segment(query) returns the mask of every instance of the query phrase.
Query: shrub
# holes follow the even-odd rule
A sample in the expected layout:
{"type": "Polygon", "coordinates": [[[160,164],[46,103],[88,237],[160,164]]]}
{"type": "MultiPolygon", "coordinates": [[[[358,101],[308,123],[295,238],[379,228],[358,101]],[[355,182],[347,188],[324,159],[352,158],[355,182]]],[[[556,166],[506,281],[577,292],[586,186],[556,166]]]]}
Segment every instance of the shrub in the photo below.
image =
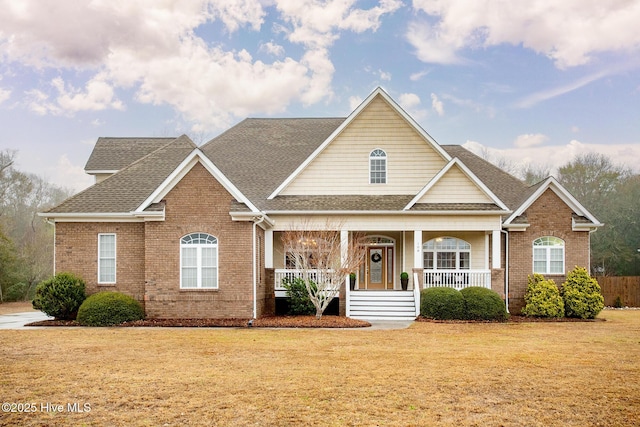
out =
{"type": "Polygon", "coordinates": [[[622,308],[623,306],[623,304],[620,296],[617,296],[614,302],[613,307],[616,308],[622,308]]]}
{"type": "Polygon", "coordinates": [[[422,289],[420,299],[420,312],[422,316],[442,320],[461,319],[465,319],[465,304],[463,295],[456,289],[444,287],[433,287],[433,288],[422,289]]]}
{"type": "Polygon", "coordinates": [[[604,307],[604,299],[601,293],[601,289],[596,279],[591,277],[585,268],[575,267],[567,276],[567,278],[563,285],[561,293],[565,304],[565,313],[567,317],[571,317],[587,319],[594,319],[604,307]]]}
{"type": "MultiPolygon", "coordinates": [[[[283,286],[286,290],[289,300],[289,313],[296,315],[308,315],[316,313],[316,309],[310,298],[305,282],[302,278],[297,277],[292,279],[287,277],[285,277],[282,281],[283,286]]],[[[312,289],[316,289],[316,285],[313,281],[309,281],[312,289]]]]}
{"type": "Polygon", "coordinates": [[[120,324],[124,322],[131,321],[140,320],[144,318],[144,311],[140,303],[130,296],[118,292],[108,291],[104,291],[92,295],[87,298],[79,308],[77,318],[78,323],[85,326],[108,326],[120,324]]]}
{"type": "Polygon", "coordinates": [[[28,288],[28,285],[24,283],[16,283],[8,288],[3,296],[4,301],[9,302],[18,301],[22,301],[25,299],[28,288]]]}
{"type": "Polygon", "coordinates": [[[491,320],[504,321],[508,319],[508,314],[506,310],[505,304],[501,297],[495,292],[489,289],[481,287],[469,287],[461,290],[460,292],[463,296],[465,301],[466,318],[470,320],[491,320]]]}
{"type": "Polygon", "coordinates": [[[57,319],[68,320],[72,320],[76,318],[78,309],[86,297],[85,290],[85,282],[80,278],[71,273],[59,273],[51,278],[42,282],[37,286],[34,298],[32,304],[35,309],[43,311],[44,313],[57,319]]]}
{"type": "Polygon", "coordinates": [[[535,273],[533,277],[528,276],[528,286],[524,297],[526,304],[521,313],[528,316],[543,317],[564,317],[564,302],[561,296],[558,288],[553,280],[545,280],[543,276],[535,273]]]}

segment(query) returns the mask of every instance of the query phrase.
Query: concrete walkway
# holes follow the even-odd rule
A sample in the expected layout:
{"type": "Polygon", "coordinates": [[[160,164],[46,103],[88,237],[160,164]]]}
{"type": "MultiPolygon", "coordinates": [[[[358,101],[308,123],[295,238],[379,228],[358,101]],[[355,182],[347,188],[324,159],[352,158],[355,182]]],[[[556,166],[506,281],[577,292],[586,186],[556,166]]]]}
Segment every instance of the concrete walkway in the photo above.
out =
{"type": "Polygon", "coordinates": [[[34,311],[30,312],[16,313],[0,315],[0,329],[29,329],[29,327],[25,328],[25,324],[26,324],[38,321],[53,319],[44,313],[39,311],[34,311]]]}

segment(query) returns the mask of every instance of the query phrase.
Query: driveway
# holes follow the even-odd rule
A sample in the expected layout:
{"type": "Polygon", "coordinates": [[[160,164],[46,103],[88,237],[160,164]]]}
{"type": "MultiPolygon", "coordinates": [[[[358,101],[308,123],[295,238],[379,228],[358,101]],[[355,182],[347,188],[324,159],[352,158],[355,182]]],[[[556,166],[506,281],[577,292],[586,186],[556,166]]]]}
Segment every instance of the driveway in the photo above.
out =
{"type": "MultiPolygon", "coordinates": [[[[42,312],[38,311],[31,311],[33,312],[16,313],[0,315],[0,329],[24,329],[26,324],[38,321],[51,319],[53,318],[48,316],[42,312]]],[[[29,329],[28,327],[25,329],[29,329]]]]}

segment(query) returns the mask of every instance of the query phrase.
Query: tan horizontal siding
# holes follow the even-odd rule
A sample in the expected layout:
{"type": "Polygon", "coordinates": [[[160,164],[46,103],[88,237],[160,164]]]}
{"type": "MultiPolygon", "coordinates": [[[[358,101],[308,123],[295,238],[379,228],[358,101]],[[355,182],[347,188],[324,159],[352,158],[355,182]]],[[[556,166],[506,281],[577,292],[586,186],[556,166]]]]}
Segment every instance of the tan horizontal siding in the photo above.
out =
{"type": "Polygon", "coordinates": [[[415,194],[447,163],[436,150],[379,96],[369,106],[315,159],[307,167],[282,193],[286,195],[339,195],[356,194],[360,195],[383,194],[415,194]],[[387,155],[387,184],[369,184],[369,155],[373,149],[383,149],[387,155]]]}
{"type": "Polygon", "coordinates": [[[417,203],[492,203],[493,201],[473,182],[456,166],[453,166],[417,203]]]}

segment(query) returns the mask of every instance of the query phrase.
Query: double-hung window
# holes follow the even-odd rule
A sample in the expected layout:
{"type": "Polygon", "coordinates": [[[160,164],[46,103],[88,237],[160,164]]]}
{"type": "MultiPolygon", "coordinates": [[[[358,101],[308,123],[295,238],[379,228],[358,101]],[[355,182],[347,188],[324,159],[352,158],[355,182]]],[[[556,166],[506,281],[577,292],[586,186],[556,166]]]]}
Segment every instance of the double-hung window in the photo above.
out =
{"type": "Polygon", "coordinates": [[[381,149],[376,149],[371,152],[369,157],[370,169],[370,184],[385,184],[387,181],[387,157],[386,152],[381,149]]]}
{"type": "Polygon", "coordinates": [[[470,261],[471,247],[469,243],[461,239],[450,237],[438,237],[423,244],[423,257],[425,269],[442,270],[457,270],[470,269],[470,261]]]}
{"type": "Polygon", "coordinates": [[[205,233],[192,233],[182,238],[180,244],[181,258],[180,256],[181,264],[180,289],[218,289],[218,241],[216,237],[205,233]]]}
{"type": "Polygon", "coordinates": [[[116,284],[116,234],[112,233],[108,234],[98,234],[98,284],[116,284]]]}
{"type": "Polygon", "coordinates": [[[534,273],[547,274],[564,274],[564,265],[565,243],[562,239],[551,236],[544,236],[533,241],[533,266],[534,273]]]}

